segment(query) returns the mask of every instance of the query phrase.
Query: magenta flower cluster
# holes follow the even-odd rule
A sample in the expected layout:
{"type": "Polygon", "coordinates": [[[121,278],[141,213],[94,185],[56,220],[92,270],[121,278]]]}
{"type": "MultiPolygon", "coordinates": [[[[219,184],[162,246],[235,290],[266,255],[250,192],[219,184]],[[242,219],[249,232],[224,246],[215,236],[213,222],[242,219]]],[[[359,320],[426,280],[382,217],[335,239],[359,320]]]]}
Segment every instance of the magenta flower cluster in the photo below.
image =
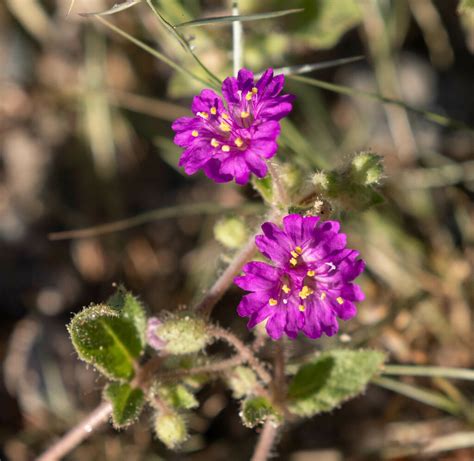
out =
{"type": "Polygon", "coordinates": [[[308,338],[316,339],[325,334],[332,337],[339,329],[337,318],[348,320],[356,314],[355,302],[363,300],[364,296],[360,288],[352,282],[364,269],[364,262],[358,258],[359,254],[356,250],[346,248],[346,235],[339,232],[339,224],[336,220],[323,222],[317,217],[304,217],[294,214],[286,216],[283,220],[283,229],[270,222],[262,225],[263,234],[256,237],[256,244],[261,253],[272,261],[273,265],[263,262],[249,262],[243,269],[244,275],[236,278],[234,283],[251,293],[244,296],[238,307],[238,314],[243,317],[249,317],[248,327],[252,328],[267,319],[266,328],[267,332],[272,339],[278,339],[284,334],[293,339],[302,331],[308,338]]]}
{"type": "MultiPolygon", "coordinates": [[[[357,250],[346,248],[346,235],[339,232],[339,224],[336,220],[323,222],[317,217],[292,214],[283,218],[283,229],[268,221],[262,225],[263,234],[256,237],[256,246],[272,263],[253,261],[244,266],[242,275],[234,279],[237,285],[250,293],[243,297],[237,309],[240,316],[249,318],[248,327],[252,328],[265,320],[267,333],[273,339],[279,339],[284,333],[293,340],[301,332],[311,339],[334,335],[339,329],[338,319],[348,320],[356,314],[355,303],[365,299],[361,289],[353,282],[365,268],[357,250]]],[[[179,164],[187,174],[193,174],[200,170],[216,182],[234,181],[242,186],[248,182],[252,173],[261,178],[267,175],[267,160],[275,155],[278,147],[276,140],[280,132],[279,121],[291,111],[294,95],[281,94],[284,83],[283,75],[274,76],[269,68],[256,83],[252,71],[241,69],[237,78],[229,77],[223,82],[222,89],[224,100],[212,90],[206,89],[194,98],[192,106],[194,117],[183,117],[173,123],[176,144],[184,148],[179,164]]],[[[149,341],[152,347],[161,347],[154,337],[149,334],[149,341]]]]}
{"type": "Polygon", "coordinates": [[[225,101],[212,90],[206,89],[194,98],[192,105],[193,117],[183,117],[176,120],[171,127],[176,133],[174,141],[177,145],[184,148],[179,164],[190,175],[202,170],[210,178],[217,182],[228,182],[235,179],[236,183],[242,185],[248,183],[251,173],[262,179],[267,173],[267,160],[275,155],[277,150],[277,138],[280,132],[279,120],[288,114],[292,108],[293,95],[280,95],[284,84],[284,75],[274,76],[272,69],[266,70],[256,83],[252,72],[246,69],[240,69],[237,78],[229,77],[223,82],[222,91],[225,101]]]}

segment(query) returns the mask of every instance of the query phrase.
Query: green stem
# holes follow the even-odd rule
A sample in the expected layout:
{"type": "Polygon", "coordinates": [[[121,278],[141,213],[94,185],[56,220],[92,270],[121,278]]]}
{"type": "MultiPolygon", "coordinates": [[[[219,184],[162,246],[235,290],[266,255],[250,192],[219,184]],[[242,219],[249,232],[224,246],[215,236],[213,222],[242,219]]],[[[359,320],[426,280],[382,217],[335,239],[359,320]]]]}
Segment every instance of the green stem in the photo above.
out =
{"type": "Polygon", "coordinates": [[[168,21],[159,11],[153,4],[151,0],[147,0],[147,3],[155,15],[158,19],[164,26],[178,41],[181,45],[193,58],[196,62],[211,79],[209,85],[218,90],[220,90],[221,81],[199,58],[192,50],[187,41],[185,37],[177,30],[175,26],[168,21]]]}

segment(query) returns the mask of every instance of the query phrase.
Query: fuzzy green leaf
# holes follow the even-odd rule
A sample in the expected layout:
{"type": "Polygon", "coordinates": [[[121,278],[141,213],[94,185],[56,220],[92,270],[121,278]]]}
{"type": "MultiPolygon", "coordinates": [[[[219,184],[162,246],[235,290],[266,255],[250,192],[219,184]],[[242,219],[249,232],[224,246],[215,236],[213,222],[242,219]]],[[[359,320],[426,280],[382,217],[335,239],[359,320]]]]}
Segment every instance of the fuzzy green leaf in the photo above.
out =
{"type": "Polygon", "coordinates": [[[107,385],[104,391],[104,396],[112,405],[112,421],[115,428],[123,428],[133,424],[138,418],[144,405],[144,395],[142,389],[133,388],[127,383],[120,383],[114,382],[107,385]]]}
{"type": "Polygon", "coordinates": [[[363,392],[368,382],[380,368],[385,359],[385,354],[379,351],[365,350],[332,350],[321,354],[312,362],[302,365],[290,383],[288,393],[290,411],[300,416],[312,416],[335,408],[345,401],[363,392]]]}
{"type": "Polygon", "coordinates": [[[109,300],[110,305],[101,304],[88,307],[74,316],[68,327],[72,342],[80,358],[95,367],[110,379],[129,380],[133,377],[135,360],[142,354],[145,344],[144,334],[146,321],[144,312],[141,306],[132,295],[121,289],[109,300]]]}
{"type": "Polygon", "coordinates": [[[131,293],[127,291],[123,286],[119,286],[117,290],[107,301],[107,305],[119,311],[123,319],[129,321],[135,328],[139,337],[143,349],[146,344],[146,333],[147,319],[144,308],[138,299],[131,293]]]}
{"type": "Polygon", "coordinates": [[[244,425],[250,428],[254,427],[262,423],[267,419],[272,418],[276,420],[281,420],[281,416],[279,413],[265,397],[259,396],[248,398],[243,401],[240,415],[244,425]]]}

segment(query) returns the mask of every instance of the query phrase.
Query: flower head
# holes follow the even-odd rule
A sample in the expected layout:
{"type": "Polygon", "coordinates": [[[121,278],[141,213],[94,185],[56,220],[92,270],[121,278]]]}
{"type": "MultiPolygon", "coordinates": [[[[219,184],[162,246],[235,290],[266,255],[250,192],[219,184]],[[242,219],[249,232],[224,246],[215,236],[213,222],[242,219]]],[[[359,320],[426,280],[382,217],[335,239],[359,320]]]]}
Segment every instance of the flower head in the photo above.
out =
{"type": "Polygon", "coordinates": [[[251,172],[260,178],[265,176],[267,172],[266,160],[274,156],[277,150],[276,139],[280,132],[279,120],[288,114],[292,108],[293,95],[280,95],[284,82],[284,75],[273,76],[273,71],[268,68],[256,83],[253,73],[245,69],[240,69],[237,78],[229,77],[223,82],[222,90],[226,103],[212,90],[206,89],[194,98],[192,106],[194,117],[183,117],[176,120],[171,127],[176,133],[174,142],[185,149],[179,162],[187,174],[193,174],[202,169],[206,175],[217,182],[227,182],[233,180],[242,185],[248,183],[251,172]]]}
{"type": "Polygon", "coordinates": [[[346,248],[346,235],[339,232],[339,223],[335,221],[320,222],[319,217],[304,217],[294,214],[286,216],[283,220],[283,229],[269,222],[262,225],[263,235],[256,236],[256,244],[261,253],[272,261],[273,265],[262,262],[249,262],[243,269],[244,275],[236,278],[235,282],[239,287],[251,292],[243,297],[237,309],[239,316],[249,317],[248,327],[252,328],[257,324],[267,319],[266,330],[272,339],[279,339],[283,333],[294,340],[301,330],[307,337],[315,339],[324,334],[332,337],[339,329],[337,318],[348,320],[356,314],[355,302],[363,300],[364,296],[360,288],[351,282],[363,271],[365,265],[356,250],[346,248]]]}

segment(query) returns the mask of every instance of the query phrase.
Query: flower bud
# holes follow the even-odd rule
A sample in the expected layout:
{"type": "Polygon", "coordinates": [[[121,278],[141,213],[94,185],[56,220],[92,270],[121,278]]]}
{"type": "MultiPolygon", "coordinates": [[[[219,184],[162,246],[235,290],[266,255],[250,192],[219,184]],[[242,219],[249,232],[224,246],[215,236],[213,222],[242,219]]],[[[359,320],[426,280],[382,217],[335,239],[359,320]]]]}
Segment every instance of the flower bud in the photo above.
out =
{"type": "Polygon", "coordinates": [[[146,335],[146,339],[148,344],[154,349],[158,351],[164,349],[166,344],[157,334],[157,328],[163,323],[156,317],[152,317],[147,321],[146,335]]]}
{"type": "Polygon", "coordinates": [[[325,192],[329,196],[333,196],[337,195],[338,191],[344,187],[341,180],[341,175],[334,171],[320,171],[315,173],[312,179],[313,184],[321,190],[325,192]]]}
{"type": "Polygon", "coordinates": [[[257,383],[257,379],[255,374],[249,367],[241,366],[237,366],[227,374],[227,382],[229,386],[232,391],[235,398],[241,398],[248,395],[252,394],[254,390],[257,383]]]}
{"type": "Polygon", "coordinates": [[[350,166],[350,174],[352,181],[358,184],[366,186],[376,184],[381,180],[383,173],[382,157],[370,152],[361,152],[354,157],[350,166]]]}
{"type": "Polygon", "coordinates": [[[184,313],[179,316],[174,317],[164,320],[161,324],[156,327],[155,332],[156,336],[165,343],[163,350],[171,354],[185,354],[197,352],[201,350],[207,345],[211,338],[207,332],[206,325],[203,319],[184,313]]]}
{"type": "Polygon", "coordinates": [[[225,247],[229,249],[238,249],[245,243],[248,237],[248,232],[244,222],[240,219],[236,217],[231,217],[229,218],[223,218],[217,222],[214,228],[214,235],[217,241],[225,247]]]}
{"type": "Polygon", "coordinates": [[[183,416],[174,412],[168,412],[166,413],[158,414],[155,419],[154,426],[155,433],[158,439],[165,444],[168,448],[173,449],[179,446],[187,439],[188,435],[186,425],[183,416]]]}

